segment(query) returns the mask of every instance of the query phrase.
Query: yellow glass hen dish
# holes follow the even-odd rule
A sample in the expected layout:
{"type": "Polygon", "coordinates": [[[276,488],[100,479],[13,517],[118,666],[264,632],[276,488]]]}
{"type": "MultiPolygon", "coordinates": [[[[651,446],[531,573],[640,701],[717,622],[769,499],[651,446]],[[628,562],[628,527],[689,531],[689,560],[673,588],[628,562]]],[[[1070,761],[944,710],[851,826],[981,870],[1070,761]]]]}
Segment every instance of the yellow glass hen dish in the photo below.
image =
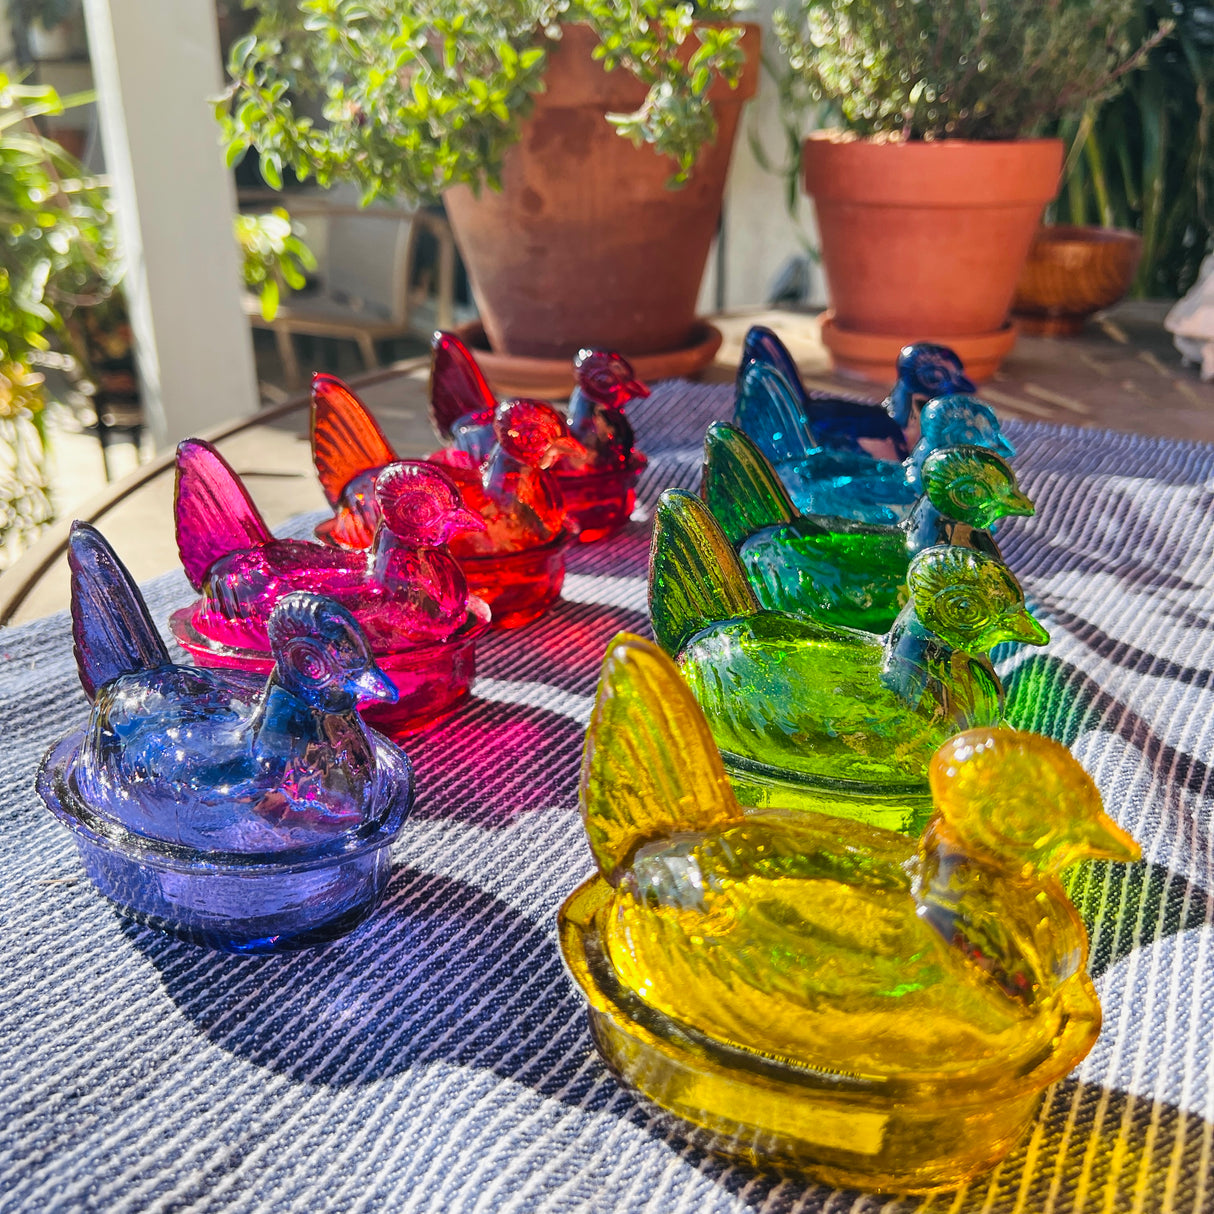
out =
{"type": "Polygon", "coordinates": [[[914,1192],[955,1185],[1001,1158],[1031,1120],[1041,1089],[1073,1068],[1099,1034],[1100,1007],[1086,969],[1085,929],[1054,874],[1080,858],[1138,859],[1138,846],[1103,811],[1098,790],[1064,746],[1043,737],[995,727],[966,731],[939,749],[929,771],[935,814],[919,840],[837,817],[797,811],[739,809],[703,716],[671,661],[653,645],[625,634],[607,652],[583,759],[581,808],[599,872],[561,908],[561,943],[570,971],[589,999],[596,1043],[618,1076],[666,1109],[693,1123],[705,1145],[749,1160],[797,1166],[833,1184],[914,1192]]]}

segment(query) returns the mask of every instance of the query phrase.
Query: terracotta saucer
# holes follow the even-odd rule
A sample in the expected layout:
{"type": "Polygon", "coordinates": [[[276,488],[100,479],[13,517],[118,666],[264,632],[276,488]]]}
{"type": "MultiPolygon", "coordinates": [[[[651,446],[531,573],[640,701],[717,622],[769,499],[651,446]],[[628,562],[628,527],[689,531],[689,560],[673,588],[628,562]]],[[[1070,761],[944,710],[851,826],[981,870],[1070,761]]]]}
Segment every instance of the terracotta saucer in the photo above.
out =
{"type": "MultiPolygon", "coordinates": [[[[454,333],[471,349],[480,367],[496,394],[501,397],[519,396],[546,399],[560,399],[568,396],[574,385],[572,359],[547,359],[500,354],[489,349],[481,322],[472,322],[454,329],[454,333]]],[[[704,321],[698,321],[687,343],[676,349],[658,353],[634,356],[624,351],[639,378],[646,381],[695,375],[712,361],[722,342],[722,335],[716,327],[704,321]]]]}
{"type": "Polygon", "coordinates": [[[896,377],[896,361],[901,348],[912,341],[929,341],[952,348],[962,360],[967,375],[977,383],[991,378],[1016,341],[1016,328],[1009,324],[988,333],[961,335],[916,332],[897,335],[877,334],[846,330],[836,324],[833,312],[823,313],[821,324],[821,339],[831,356],[833,369],[840,375],[888,386],[896,377]]]}

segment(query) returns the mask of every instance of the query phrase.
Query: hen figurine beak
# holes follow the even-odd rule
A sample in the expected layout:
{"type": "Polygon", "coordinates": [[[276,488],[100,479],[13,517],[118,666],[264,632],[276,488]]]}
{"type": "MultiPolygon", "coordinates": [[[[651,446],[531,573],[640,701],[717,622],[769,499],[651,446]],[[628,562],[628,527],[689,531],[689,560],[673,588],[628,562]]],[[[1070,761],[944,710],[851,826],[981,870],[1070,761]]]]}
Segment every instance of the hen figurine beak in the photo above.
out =
{"type": "Polygon", "coordinates": [[[1101,811],[1096,820],[1091,823],[1084,839],[1079,846],[1080,858],[1101,859],[1129,863],[1141,860],[1141,848],[1137,842],[1105,813],[1101,811]]]}
{"type": "Polygon", "coordinates": [[[350,691],[357,693],[360,701],[382,702],[391,704],[397,702],[399,695],[398,689],[375,664],[371,664],[349,680],[347,686],[350,691]]]}
{"type": "Polygon", "coordinates": [[[1032,516],[1035,512],[1034,504],[1025,494],[1019,491],[1013,491],[1004,498],[1002,504],[1002,511],[1004,515],[1013,516],[1032,516]]]}
{"type": "Polygon", "coordinates": [[[541,468],[545,469],[549,468],[560,458],[566,456],[576,458],[589,456],[588,450],[579,440],[570,435],[565,435],[557,438],[550,444],[540,464],[541,468]]]}
{"type": "Polygon", "coordinates": [[[479,513],[466,509],[457,509],[452,511],[446,516],[443,534],[444,541],[458,533],[466,531],[485,531],[487,526],[485,520],[479,513]]]}
{"type": "Polygon", "coordinates": [[[1014,640],[1029,644],[1042,645],[1048,643],[1050,636],[1046,629],[1025,609],[1005,619],[1009,630],[1014,640]]]}
{"type": "Polygon", "coordinates": [[[969,377],[959,372],[952,381],[952,385],[950,391],[953,394],[972,395],[977,391],[977,387],[969,377]]]}
{"type": "Polygon", "coordinates": [[[636,379],[632,379],[621,383],[621,393],[626,395],[631,399],[643,398],[648,397],[651,393],[650,388],[644,383],[636,379]]]}

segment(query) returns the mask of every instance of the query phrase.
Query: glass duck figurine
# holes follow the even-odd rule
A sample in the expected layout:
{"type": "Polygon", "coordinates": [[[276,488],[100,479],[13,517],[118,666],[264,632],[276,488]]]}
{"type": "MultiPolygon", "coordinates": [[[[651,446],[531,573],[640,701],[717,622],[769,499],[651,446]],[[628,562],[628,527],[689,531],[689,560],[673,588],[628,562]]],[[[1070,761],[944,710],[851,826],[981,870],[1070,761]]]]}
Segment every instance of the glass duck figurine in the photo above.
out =
{"type": "Polygon", "coordinates": [[[796,365],[785,345],[771,329],[753,325],[746,335],[738,375],[739,395],[750,363],[761,362],[773,367],[788,383],[801,405],[801,416],[825,446],[862,450],[861,442],[867,440],[870,448],[889,445],[885,458],[902,460],[916,440],[918,412],[930,399],[951,394],[970,396],[976,389],[957,354],[946,346],[920,342],[902,348],[896,366],[896,383],[884,402],[878,405],[860,398],[835,396],[805,388],[796,365]]]}
{"type": "Polygon", "coordinates": [[[884,823],[913,823],[921,809],[930,755],[954,732],[1002,721],[1003,688],[986,654],[1001,642],[1045,643],[1049,633],[1028,613],[1019,584],[1002,562],[977,550],[951,546],[930,547],[913,558],[907,572],[908,602],[884,637],[800,616],[763,610],[728,540],[700,498],[681,490],[667,490],[659,501],[651,547],[649,597],[651,621],[658,644],[673,657],[703,710],[741,798],[749,803],[817,804],[824,784],[856,794],[854,814],[884,823]]]}
{"type": "MultiPolygon", "coordinates": [[[[633,400],[649,396],[649,389],[637,379],[629,362],[616,352],[582,349],[574,360],[575,388],[569,402],[568,419],[571,434],[583,445],[583,453],[564,455],[551,467],[564,497],[569,517],[576,523],[581,543],[601,539],[626,522],[635,503],[635,484],[647,461],[635,447],[635,437],[624,408],[633,400]]],[[[453,334],[437,332],[432,340],[431,389],[431,419],[438,435],[480,464],[488,457],[496,440],[493,424],[497,402],[470,350],[453,334]]]]}
{"type": "Polygon", "coordinates": [[[972,729],[945,742],[928,765],[933,815],[918,839],[820,814],[773,809],[744,813],[733,795],[707,722],[667,657],[647,642],[623,633],[608,648],[583,754],[580,807],[598,873],[567,898],[557,917],[564,960],[587,999],[595,1043],[615,1075],[651,1101],[697,1127],[692,1140],[757,1166],[793,1166],[834,1187],[911,1192],[954,1187],[1002,1159],[1032,1121],[1042,1091],[1086,1056],[1100,1030],[1100,1002],[1086,970],[1088,938],[1057,874],[1080,859],[1136,861],[1140,848],[1104,811],[1096,785],[1064,747],[1051,739],[1006,729],[972,729]]]}
{"type": "Polygon", "coordinates": [[[773,365],[755,360],[744,371],[735,407],[735,423],[750,437],[775,466],[798,507],[807,513],[846,517],[865,522],[887,524],[898,522],[909,513],[920,493],[917,470],[929,453],[942,447],[964,444],[986,446],[1009,459],[1015,450],[1001,433],[993,409],[974,398],[955,395],[927,402],[918,418],[921,434],[910,457],[902,463],[876,458],[865,452],[823,446],[805,418],[804,412],[789,381],[773,365]]]}
{"type": "Polygon", "coordinates": [[[771,464],[745,434],[727,423],[714,423],[706,434],[702,495],[740,559],[762,608],[803,614],[865,631],[884,632],[891,627],[907,600],[906,579],[910,561],[926,548],[947,544],[967,547],[1003,559],[989,528],[1001,517],[1033,514],[1032,502],[1019,490],[1013,470],[992,451],[963,445],[936,450],[924,462],[921,496],[905,521],[890,527],[798,513],[771,464]]]}
{"type": "Polygon", "coordinates": [[[368,550],[345,550],[314,542],[274,538],[239,477],[213,447],[197,439],[180,443],[177,456],[176,521],[178,549],[188,580],[201,595],[193,605],[175,612],[169,622],[180,643],[202,664],[238,665],[262,673],[269,667],[269,620],[278,600],[294,590],[318,591],[338,601],[353,614],[401,692],[395,707],[374,719],[394,731],[436,715],[465,694],[472,674],[475,643],[488,627],[489,609],[471,594],[463,570],[446,545],[460,531],[485,529],[483,520],[464,506],[451,480],[432,463],[399,460],[378,472],[372,489],[379,521],[368,550]]]}
{"type": "MultiPolygon", "coordinates": [[[[543,401],[510,401],[494,406],[492,428],[494,440],[483,460],[459,446],[436,451],[428,461],[443,470],[457,486],[466,508],[483,518],[480,539],[469,544],[463,536],[452,537],[451,551],[461,565],[473,594],[488,603],[495,627],[508,628],[528,623],[542,615],[558,599],[564,575],[565,553],[572,536],[559,486],[549,468],[561,456],[584,454],[584,448],[569,433],[563,417],[543,401]]],[[[380,516],[373,489],[376,474],[396,455],[372,416],[353,392],[335,376],[314,376],[311,432],[314,464],[335,517],[318,525],[316,534],[327,542],[349,548],[364,548],[370,543],[380,516]]]]}
{"type": "Polygon", "coordinates": [[[410,766],[401,751],[365,726],[355,709],[358,700],[392,703],[398,696],[350,612],[331,599],[301,591],[283,596],[273,607],[267,625],[272,664],[268,677],[174,665],[131,578],[99,532],[76,522],[70,536],[73,635],[80,682],[92,704],[89,722],[51,750],[38,777],[39,790],[53,812],[72,829],[86,869],[102,891],[141,921],[217,947],[246,951],[270,951],[316,943],[349,930],[375,908],[390,871],[388,848],[411,805],[410,766]]]}

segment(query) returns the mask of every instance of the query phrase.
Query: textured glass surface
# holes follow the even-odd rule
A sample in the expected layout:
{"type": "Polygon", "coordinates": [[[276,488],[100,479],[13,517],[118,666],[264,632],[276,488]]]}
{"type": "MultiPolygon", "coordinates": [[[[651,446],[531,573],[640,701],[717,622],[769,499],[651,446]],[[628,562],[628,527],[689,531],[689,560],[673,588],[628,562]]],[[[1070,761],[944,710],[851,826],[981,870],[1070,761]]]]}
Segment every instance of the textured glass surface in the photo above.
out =
{"type": "Polygon", "coordinates": [[[908,601],[885,636],[762,609],[726,536],[699,497],[669,489],[659,501],[650,558],[650,613],[656,639],[675,661],[704,712],[718,747],[727,754],[806,778],[873,787],[922,787],[931,753],[957,730],[1000,722],[1003,690],[986,654],[1001,642],[1045,643],[1049,636],[1027,611],[1019,584],[1000,560],[974,550],[949,546],[930,547],[917,555],[908,568],[908,601]]]}
{"type": "Polygon", "coordinates": [[[709,728],[670,661],[648,642],[623,634],[608,649],[583,757],[580,805],[599,875],[568,899],[560,914],[562,946],[571,971],[590,1001],[596,1042],[624,1081],[706,1132],[710,1146],[758,1163],[791,1163],[835,1184],[910,1191],[955,1185],[1006,1154],[1033,1114],[1035,1094],[1070,1070],[1089,1050],[1099,1030],[1100,1007],[1086,971],[1087,935],[1055,874],[1084,858],[1138,859],[1138,845],[1104,813],[1096,786],[1064,747],[1050,739],[1005,729],[973,730],[950,739],[929,764],[935,815],[918,840],[824,815],[767,810],[745,815],[734,800],[709,728]]]}
{"type": "Polygon", "coordinates": [[[53,750],[40,776],[40,789],[53,811],[74,830],[87,867],[103,892],[144,920],[221,947],[269,949],[340,933],[370,911],[386,880],[386,847],[404,819],[411,795],[411,779],[404,755],[366,728],[355,709],[360,700],[393,703],[397,690],[377,664],[353,616],[335,601],[313,593],[291,592],[274,605],[267,628],[273,665],[268,677],[172,665],[131,577],[98,532],[77,522],[70,538],[73,634],[81,683],[93,702],[87,727],[53,750]]]}
{"type": "Polygon", "coordinates": [[[176,536],[182,564],[193,586],[201,592],[190,619],[197,632],[223,644],[265,649],[268,645],[267,621],[277,601],[293,590],[316,591],[338,600],[354,614],[376,652],[398,651],[413,645],[444,640],[465,626],[469,593],[465,576],[446,544],[460,532],[485,530],[481,516],[464,507],[451,480],[431,464],[411,460],[390,464],[378,473],[373,490],[380,522],[369,549],[350,551],[308,541],[275,539],[265,524],[239,478],[213,447],[199,440],[186,440],[177,449],[176,536]]]}
{"type": "Polygon", "coordinates": [[[992,452],[976,447],[950,447],[934,452],[926,461],[922,492],[906,521],[894,526],[865,525],[852,520],[799,514],[771,463],[745,434],[727,423],[715,423],[706,434],[703,493],[706,502],[739,556],[761,605],[768,609],[809,615],[834,623],[880,633],[889,629],[907,600],[906,579],[911,558],[927,548],[943,544],[969,547],[999,558],[998,546],[986,529],[1003,516],[1032,514],[1032,505],[1018,488],[1012,468],[992,452]]]}

